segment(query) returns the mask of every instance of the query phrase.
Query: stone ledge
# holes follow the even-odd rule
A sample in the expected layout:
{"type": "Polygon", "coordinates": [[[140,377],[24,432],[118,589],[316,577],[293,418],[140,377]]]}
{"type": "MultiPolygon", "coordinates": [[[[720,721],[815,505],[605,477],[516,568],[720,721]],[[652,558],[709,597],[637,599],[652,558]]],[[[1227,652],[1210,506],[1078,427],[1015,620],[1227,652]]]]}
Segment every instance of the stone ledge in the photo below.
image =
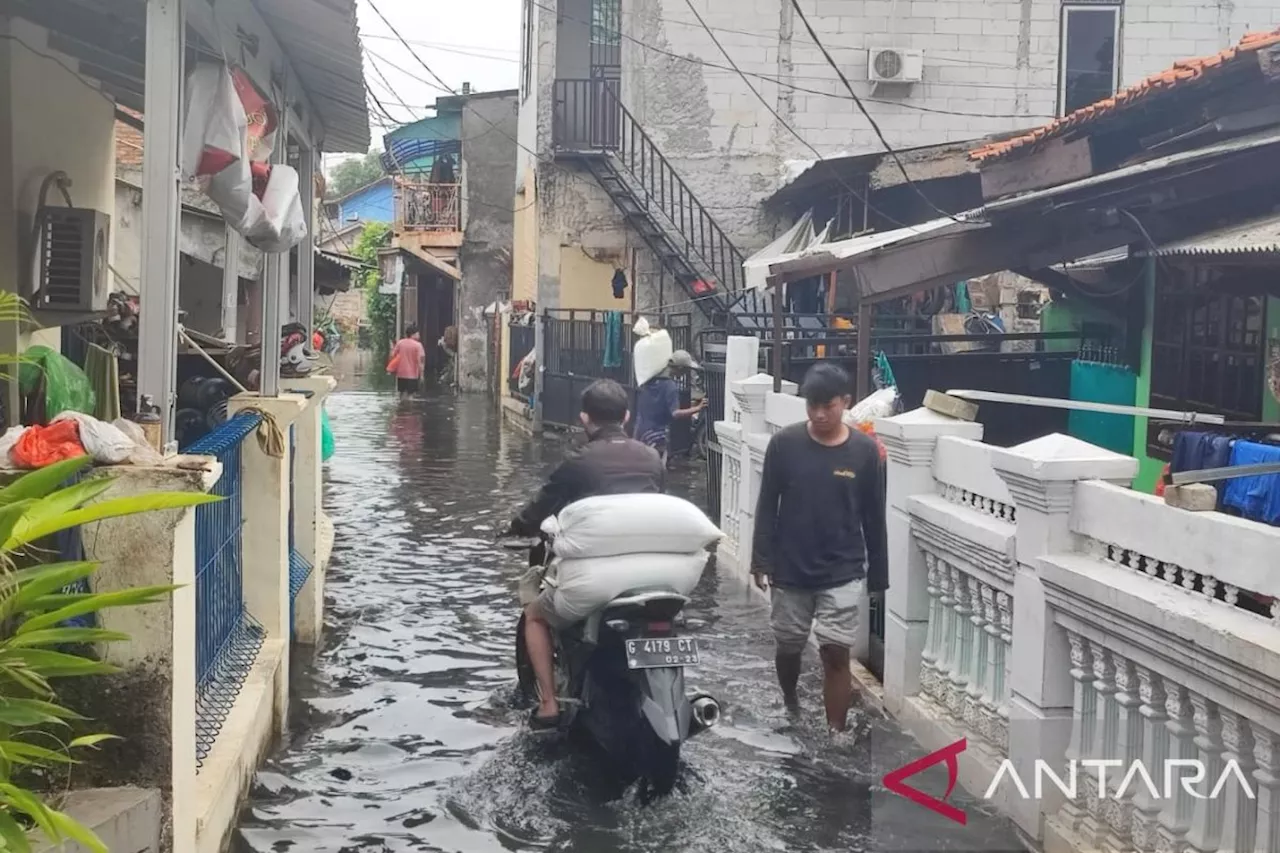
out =
{"type": "MultiPolygon", "coordinates": [[[[164,810],[160,790],[129,787],[79,789],[68,794],[60,808],[97,834],[109,850],[124,853],[161,853],[161,824],[164,810]]],[[[87,853],[87,848],[75,842],[49,844],[41,836],[33,839],[33,853],[87,853]]]]}

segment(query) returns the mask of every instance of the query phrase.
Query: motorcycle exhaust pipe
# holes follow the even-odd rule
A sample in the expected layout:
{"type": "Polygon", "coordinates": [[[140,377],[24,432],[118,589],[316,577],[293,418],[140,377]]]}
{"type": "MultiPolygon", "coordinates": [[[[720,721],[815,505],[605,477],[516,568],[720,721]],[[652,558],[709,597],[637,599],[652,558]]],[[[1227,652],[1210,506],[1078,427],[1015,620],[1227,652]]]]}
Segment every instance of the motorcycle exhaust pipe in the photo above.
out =
{"type": "Polygon", "coordinates": [[[717,725],[720,719],[721,711],[719,703],[713,698],[705,695],[693,700],[692,705],[693,718],[699,729],[710,729],[717,725]]]}

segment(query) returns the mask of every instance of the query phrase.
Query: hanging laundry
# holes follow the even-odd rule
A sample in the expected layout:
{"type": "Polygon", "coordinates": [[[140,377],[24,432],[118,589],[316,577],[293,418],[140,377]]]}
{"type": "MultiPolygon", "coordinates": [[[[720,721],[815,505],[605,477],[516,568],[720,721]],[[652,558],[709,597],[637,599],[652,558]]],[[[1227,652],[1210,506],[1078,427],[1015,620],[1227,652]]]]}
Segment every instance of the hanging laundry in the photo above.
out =
{"type": "Polygon", "coordinates": [[[1227,436],[1206,432],[1185,430],[1176,434],[1170,468],[1172,473],[1223,467],[1236,463],[1232,462],[1232,439],[1227,436]]]}
{"type": "Polygon", "coordinates": [[[618,368],[622,366],[623,360],[623,316],[621,311],[607,311],[604,315],[604,329],[603,368],[618,368]]]}
{"type": "MultiPolygon", "coordinates": [[[[1236,509],[1246,518],[1271,524],[1280,524],[1280,474],[1239,477],[1227,481],[1223,493],[1223,503],[1227,506],[1236,509]]],[[[1233,445],[1230,457],[1230,466],[1280,462],[1280,447],[1238,439],[1233,445]]]]}
{"type": "Polygon", "coordinates": [[[618,299],[624,298],[626,289],[628,286],[628,281],[622,269],[616,269],[611,281],[611,285],[614,297],[618,299]]]}

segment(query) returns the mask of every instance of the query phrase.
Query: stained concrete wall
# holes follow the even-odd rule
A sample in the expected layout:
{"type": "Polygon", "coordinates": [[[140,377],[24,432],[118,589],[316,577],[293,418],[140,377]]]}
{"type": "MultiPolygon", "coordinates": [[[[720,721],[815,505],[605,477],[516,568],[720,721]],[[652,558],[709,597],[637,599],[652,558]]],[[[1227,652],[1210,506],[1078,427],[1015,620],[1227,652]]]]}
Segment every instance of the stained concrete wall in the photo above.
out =
{"type": "Polygon", "coordinates": [[[514,93],[469,98],[462,114],[462,174],[464,205],[464,240],[458,254],[463,275],[459,313],[458,383],[463,391],[483,391],[487,389],[487,357],[488,325],[482,313],[486,306],[511,292],[514,214],[512,193],[517,171],[518,96],[514,93]]]}
{"type": "MultiPolygon", "coordinates": [[[[817,152],[824,157],[880,151],[883,147],[794,12],[790,0],[694,0],[700,14],[751,84],[734,72],[683,0],[622,0],[622,89],[624,102],[731,239],[746,253],[763,246],[778,230],[759,205],[817,152]]],[[[910,148],[1032,127],[1051,119],[1057,110],[1061,3],[1056,0],[995,0],[979,3],[950,0],[804,0],[803,11],[894,148],[910,148]],[[894,91],[872,90],[867,73],[869,50],[888,46],[924,51],[923,81],[894,91]]],[[[1262,0],[1126,0],[1121,16],[1120,84],[1128,85],[1185,57],[1215,52],[1235,42],[1244,32],[1280,26],[1280,5],[1262,0]]],[[[603,194],[562,184],[563,164],[541,170],[539,295],[544,305],[556,306],[559,294],[552,260],[561,244],[616,245],[627,241],[625,223],[603,194]]],[[[585,0],[560,0],[560,34],[548,22],[550,12],[537,17],[539,87],[522,109],[522,128],[538,118],[537,151],[550,153],[551,114],[547,101],[555,74],[578,70],[585,0]]]]}

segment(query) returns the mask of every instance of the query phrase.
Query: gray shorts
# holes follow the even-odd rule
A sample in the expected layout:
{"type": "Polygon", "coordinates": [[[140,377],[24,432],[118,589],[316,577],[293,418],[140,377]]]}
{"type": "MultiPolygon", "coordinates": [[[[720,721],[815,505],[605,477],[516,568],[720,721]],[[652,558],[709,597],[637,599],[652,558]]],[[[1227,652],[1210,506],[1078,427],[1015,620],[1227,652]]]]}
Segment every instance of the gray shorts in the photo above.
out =
{"type": "Polygon", "coordinates": [[[557,611],[555,600],[555,588],[548,586],[539,593],[534,603],[543,619],[550,627],[557,631],[563,631],[580,621],[557,611]]]}
{"type": "Polygon", "coordinates": [[[807,645],[811,631],[820,646],[835,646],[852,649],[858,635],[860,609],[866,586],[865,580],[856,580],[837,587],[821,590],[772,587],[771,625],[779,652],[786,654],[800,654],[807,645]]]}

